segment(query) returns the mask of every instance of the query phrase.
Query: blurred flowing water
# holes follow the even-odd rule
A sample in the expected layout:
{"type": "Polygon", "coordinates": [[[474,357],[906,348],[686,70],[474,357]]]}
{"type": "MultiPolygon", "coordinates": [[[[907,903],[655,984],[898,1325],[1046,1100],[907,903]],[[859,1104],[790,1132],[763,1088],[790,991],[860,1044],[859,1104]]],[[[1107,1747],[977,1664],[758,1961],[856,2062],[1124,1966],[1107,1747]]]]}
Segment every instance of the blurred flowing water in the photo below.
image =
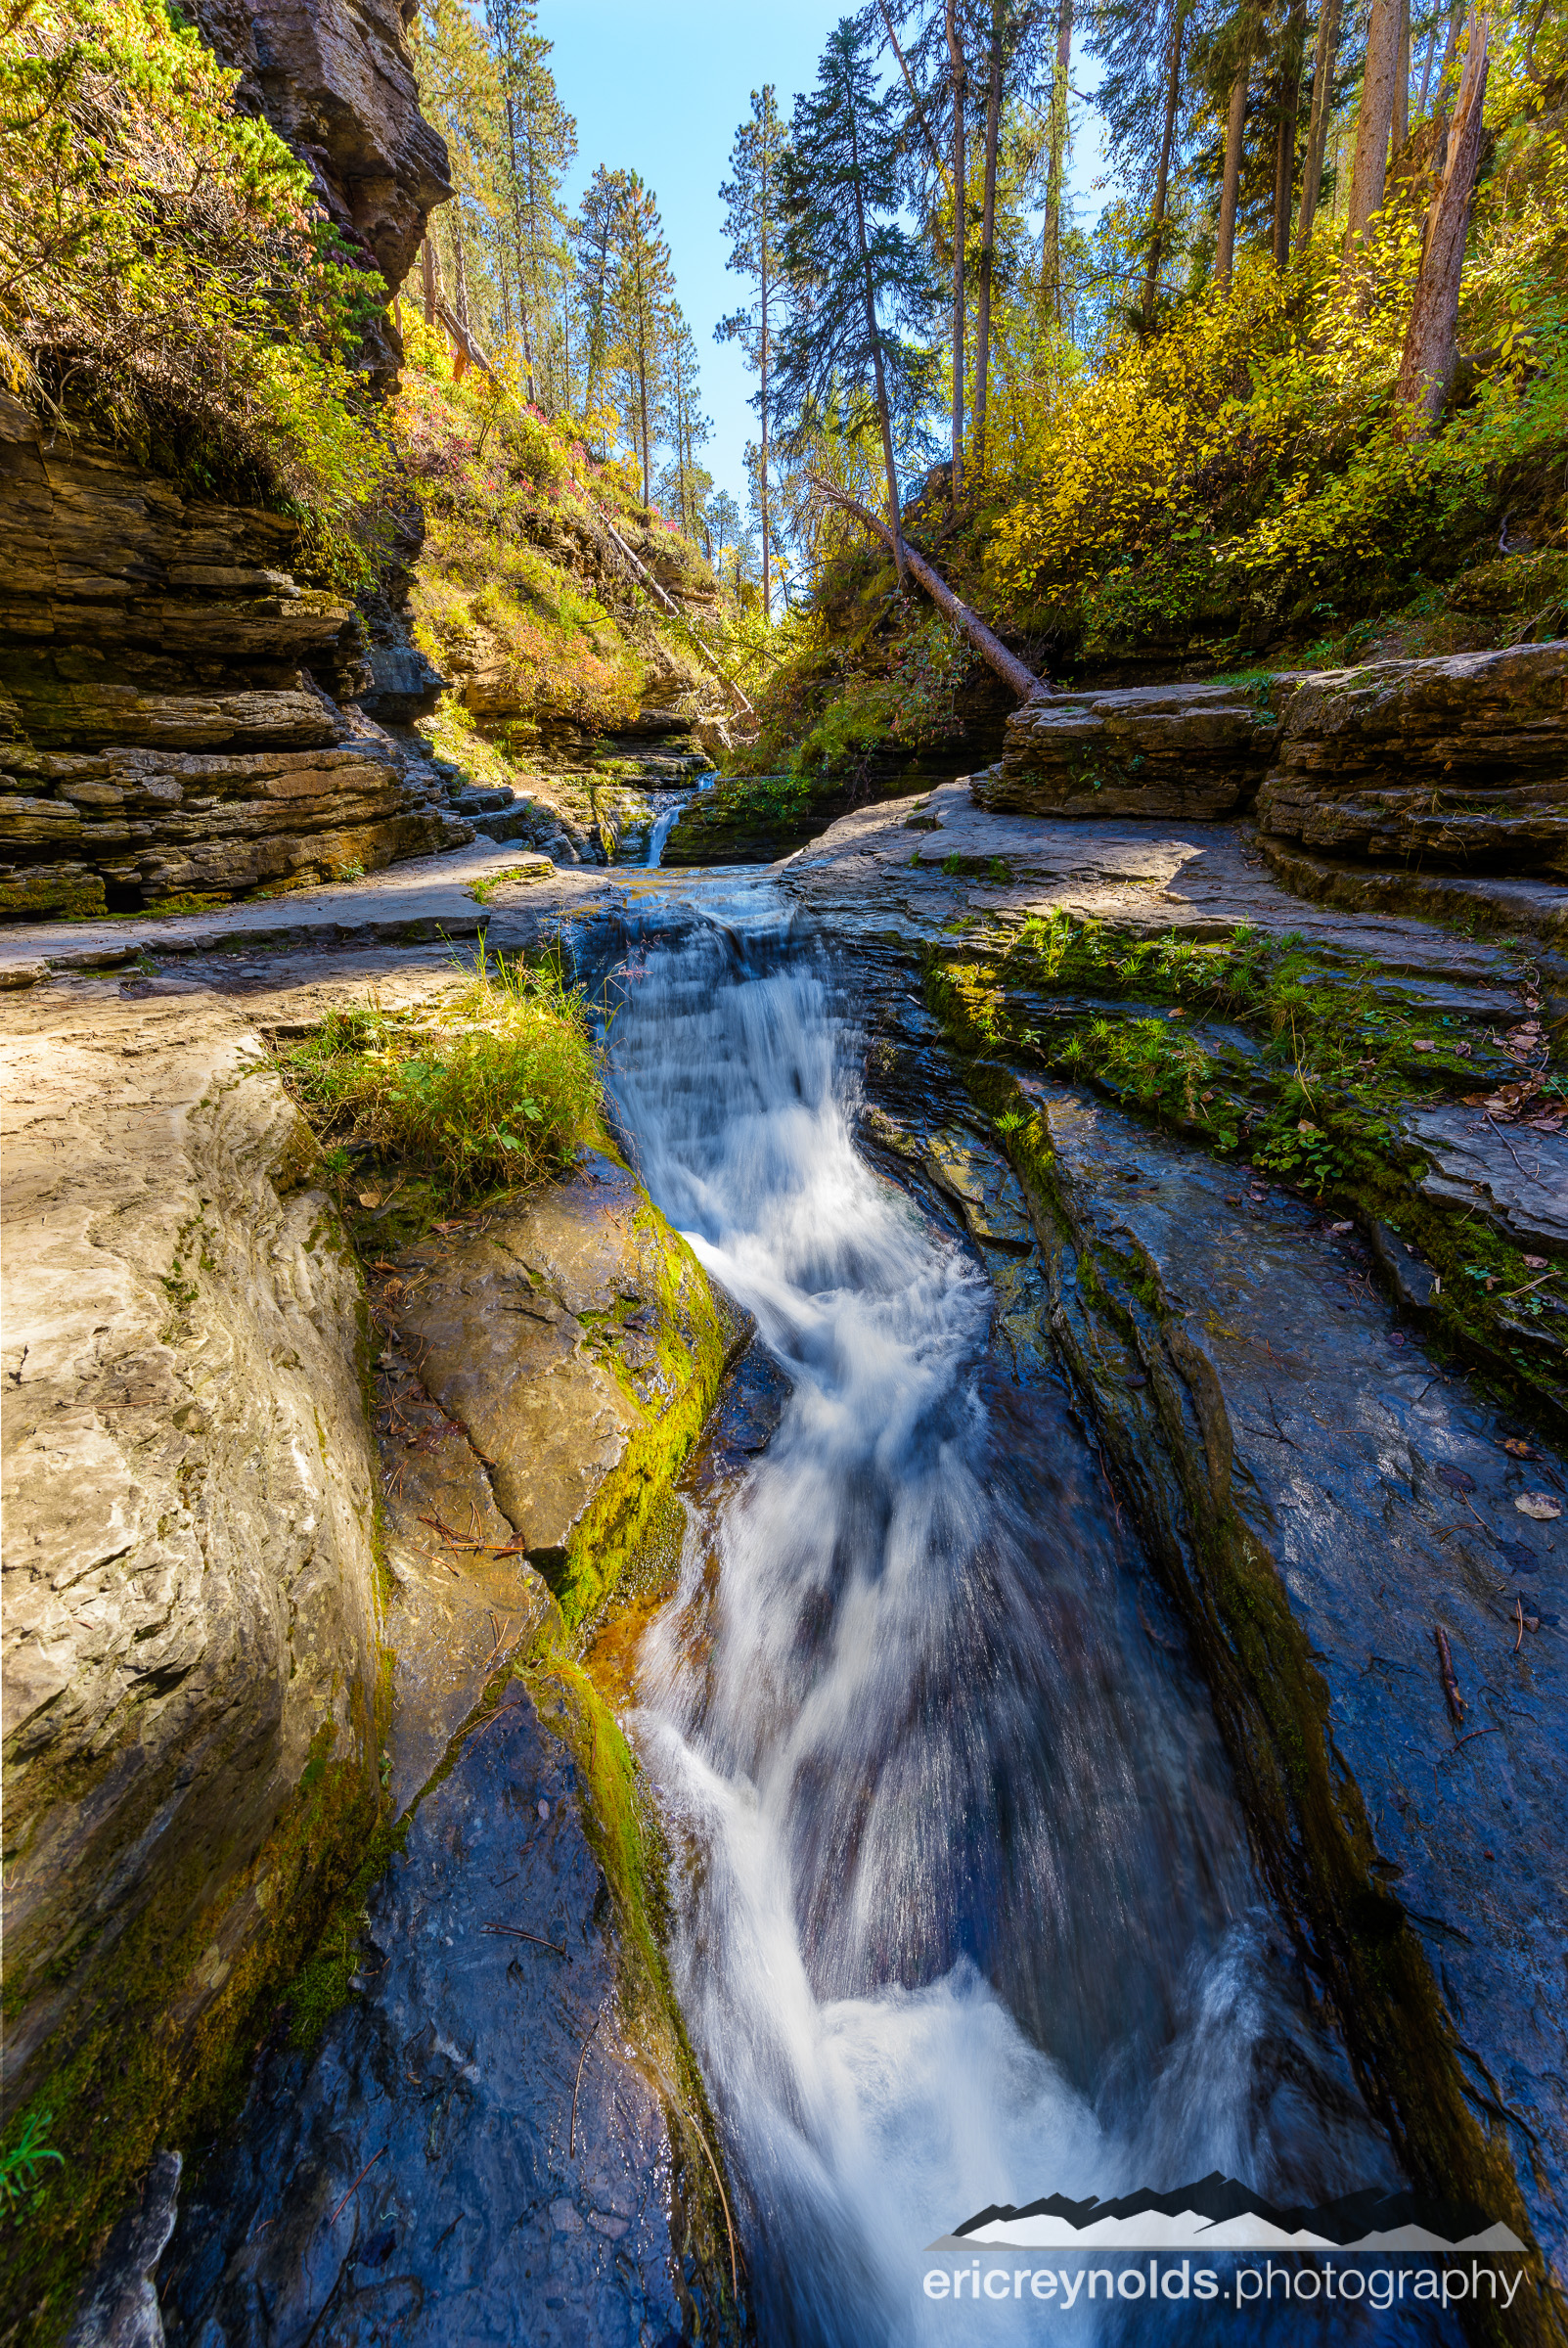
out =
{"type": "MultiPolygon", "coordinates": [[[[990,2203],[1174,2187],[1219,2168],[1281,2203],[1400,2181],[1267,1906],[1204,1692],[1145,1611],[1159,1603],[1056,1375],[1020,1377],[991,1338],[993,1289],[977,1259],[856,1151],[859,1041],[827,961],[761,883],[717,922],[644,942],[610,1035],[612,1087],[650,1190],[710,1269],[748,1306],[794,1387],[778,1431],[739,1488],[690,1521],[679,1591],[649,1632],[637,1735],[682,1842],[675,1966],[688,2020],[741,2190],[760,2335],[770,2345],[1022,2337],[1046,2310],[934,2305],[920,2295],[921,2248],[990,2203]]],[[[1192,2335],[1195,2310],[1086,2307],[1073,2316],[1082,2337],[1192,2335]]],[[[1295,2312],[1277,2328],[1291,2340],[1364,2336],[1371,2319],[1295,2312]]]]}

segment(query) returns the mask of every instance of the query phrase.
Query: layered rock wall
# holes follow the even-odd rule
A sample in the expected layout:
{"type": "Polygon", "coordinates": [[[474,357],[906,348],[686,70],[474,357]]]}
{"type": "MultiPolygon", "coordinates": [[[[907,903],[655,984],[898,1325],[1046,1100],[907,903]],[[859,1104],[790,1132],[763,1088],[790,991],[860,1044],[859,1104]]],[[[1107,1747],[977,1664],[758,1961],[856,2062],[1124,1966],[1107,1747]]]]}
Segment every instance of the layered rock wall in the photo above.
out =
{"type": "Polygon", "coordinates": [[[1568,877],[1568,644],[1555,642],[1435,658],[1378,663],[1360,669],[1086,695],[1029,703],[1010,716],[1003,759],[972,781],[973,800],[992,811],[1061,817],[1221,818],[1253,810],[1263,833],[1313,849],[1365,860],[1551,878],[1568,877]]]}
{"type": "Polygon", "coordinates": [[[0,398],[0,915],[132,910],[176,895],[221,896],[342,878],[472,836],[445,808],[441,783],[416,745],[398,744],[350,699],[376,688],[353,605],[295,582],[288,567],[296,528],[278,514],[192,502],[105,447],[43,432],[23,407],[0,398]]]}
{"type": "Polygon", "coordinates": [[[199,989],[135,1003],[100,987],[35,996],[11,1011],[6,1061],[4,1704],[7,1993],[4,2108],[48,2107],[71,2159],[70,2201],[89,2239],[98,2208],[200,2074],[212,2008],[262,1993],[270,1936],[307,1929],[314,1885],[342,1841],[317,1810],[375,1818],[379,1739],[374,1454],[360,1391],[360,1284],[326,1198],[311,1183],[318,1152],[244,1018],[199,989]]]}

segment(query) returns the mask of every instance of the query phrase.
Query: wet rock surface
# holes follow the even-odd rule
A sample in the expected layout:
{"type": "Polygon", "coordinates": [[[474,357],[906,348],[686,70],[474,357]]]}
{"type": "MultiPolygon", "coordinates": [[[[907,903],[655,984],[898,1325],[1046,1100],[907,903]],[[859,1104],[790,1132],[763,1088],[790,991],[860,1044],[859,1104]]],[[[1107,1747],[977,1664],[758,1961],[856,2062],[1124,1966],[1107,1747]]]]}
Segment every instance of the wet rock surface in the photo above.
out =
{"type": "MultiPolygon", "coordinates": [[[[1366,1251],[1303,1200],[1063,1086],[992,1072],[983,1106],[1033,1119],[1022,1157],[1047,1297],[1032,1339],[1067,1364],[1211,1684],[1266,1867],[1336,2003],[1360,2070],[1410,2172],[1450,2192],[1460,2174],[1536,2238],[1559,2290],[1568,2277],[1568,2141],[1554,2085],[1565,2055],[1557,1972],[1568,1930],[1554,1816],[1568,1735],[1568,1555],[1560,1525],[1568,1469],[1385,1306],[1366,1278],[1366,1251]],[[1290,1638],[1300,1640],[1290,1724],[1277,1702],[1290,1638]],[[1217,1529],[1228,1516],[1244,1532],[1243,1550],[1222,1568],[1217,1529]],[[1437,1630],[1452,1644],[1460,1711],[1446,1698],[1437,1630]],[[1304,1751],[1333,1803],[1317,1805],[1300,1769],[1304,1751]],[[1376,2009],[1388,1982],[1404,1979],[1395,2015],[1376,2009]]],[[[961,1134],[923,1021],[894,1009],[888,1031],[905,1039],[874,1067],[869,1138],[935,1175],[961,1134]]],[[[985,1117],[966,1129],[968,1187],[1005,1195],[1017,1180],[985,1117]]],[[[1555,2337],[1540,2270],[1518,2337],[1555,2337]]],[[[984,1249],[999,1294],[998,1337],[1007,1337],[1006,1259],[984,1249]]]]}
{"type": "Polygon", "coordinates": [[[514,2340],[633,2348],[687,2336],[691,2301],[681,2278],[677,2164],[660,2091],[619,2032],[612,1905],[585,1827],[579,1768],[515,1682],[417,1809],[402,1851],[371,1901],[356,1997],[330,2023],[315,2056],[276,2054],[258,2076],[238,2141],[216,2154],[187,2197],[161,2280],[168,2341],[214,2348],[302,2348],[305,2341],[440,2340],[443,2348],[514,2340]]]}
{"type": "Polygon", "coordinates": [[[580,1616],[613,1580],[616,1559],[636,1533],[652,1487],[694,1436],[716,1390],[726,1351],[739,1332],[734,1316],[722,1314],[692,1252],[664,1223],[628,1171],[599,1151],[587,1151],[567,1181],[543,1185],[518,1206],[487,1217],[471,1232],[427,1242],[399,1256],[377,1300],[426,1390],[471,1442],[512,1538],[580,1616]]]}

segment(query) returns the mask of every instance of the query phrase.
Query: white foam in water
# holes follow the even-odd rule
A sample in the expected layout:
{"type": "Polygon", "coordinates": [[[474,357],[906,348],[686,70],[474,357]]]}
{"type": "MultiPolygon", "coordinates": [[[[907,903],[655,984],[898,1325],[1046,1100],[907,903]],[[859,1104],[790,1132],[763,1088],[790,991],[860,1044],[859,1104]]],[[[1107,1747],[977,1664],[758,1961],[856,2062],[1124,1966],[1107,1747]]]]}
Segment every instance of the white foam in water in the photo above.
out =
{"type": "Polygon", "coordinates": [[[614,1087],[649,1188],[708,1266],[751,1311],[795,1386],[777,1435],[718,1521],[690,1532],[680,1590],[649,1635],[638,1735],[691,1851],[674,1954],[680,1994],[733,2160],[751,2196],[754,2284],[769,2343],[1012,2338],[1042,2322],[1040,2306],[939,2306],[921,2296],[922,2248],[990,2203],[1169,2188],[1218,2168],[1268,2190],[1282,2181],[1323,2191],[1396,2181],[1345,2080],[1341,2145],[1298,2100],[1259,2095],[1257,2053],[1270,2034],[1306,2042],[1265,1959],[1256,1884],[1205,1709],[1141,1643],[1120,1646],[1112,1535],[1053,1514],[1044,1468],[996,1442],[980,1375],[991,1303],[984,1275],[854,1150],[846,1036],[822,965],[804,954],[747,975],[743,950],[702,931],[682,945],[654,945],[610,1036],[614,1087]]]}

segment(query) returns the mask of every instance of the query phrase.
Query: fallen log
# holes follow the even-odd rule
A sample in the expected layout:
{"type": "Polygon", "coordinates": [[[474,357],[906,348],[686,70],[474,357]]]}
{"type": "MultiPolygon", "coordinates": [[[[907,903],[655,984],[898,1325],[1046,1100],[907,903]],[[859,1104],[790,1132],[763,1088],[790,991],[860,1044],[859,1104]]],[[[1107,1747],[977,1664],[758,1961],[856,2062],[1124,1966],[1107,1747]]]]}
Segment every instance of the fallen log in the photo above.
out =
{"type": "MultiPolygon", "coordinates": [[[[906,538],[904,548],[908,567],[941,611],[956,625],[990,667],[1025,701],[1050,697],[1050,686],[1011,653],[969,606],[958,597],[932,566],[906,538]]],[[[895,551],[893,536],[888,527],[857,500],[815,475],[809,475],[813,485],[831,502],[855,516],[882,540],[890,553],[895,551]]]]}

